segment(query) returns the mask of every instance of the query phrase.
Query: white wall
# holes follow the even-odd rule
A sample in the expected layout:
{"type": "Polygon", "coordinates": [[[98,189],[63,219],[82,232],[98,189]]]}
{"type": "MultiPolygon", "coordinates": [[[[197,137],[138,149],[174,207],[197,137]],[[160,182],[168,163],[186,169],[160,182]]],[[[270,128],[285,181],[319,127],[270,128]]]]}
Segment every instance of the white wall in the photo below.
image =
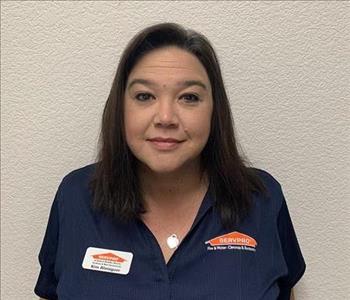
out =
{"type": "Polygon", "coordinates": [[[50,2],[2,1],[1,6],[1,193],[1,299],[36,299],[32,291],[39,271],[37,256],[41,244],[51,202],[60,180],[68,171],[93,162],[103,106],[108,94],[120,55],[129,39],[142,28],[160,21],[174,21],[202,32],[211,40],[219,56],[239,138],[243,148],[256,166],[268,170],[281,182],[307,265],[307,271],[296,287],[296,299],[345,299],[350,295],[349,286],[350,267],[349,260],[349,147],[349,91],[350,3],[329,1],[293,2],[230,2],[226,1],[200,2],[196,1],[162,2],[62,1],[50,2]]]}

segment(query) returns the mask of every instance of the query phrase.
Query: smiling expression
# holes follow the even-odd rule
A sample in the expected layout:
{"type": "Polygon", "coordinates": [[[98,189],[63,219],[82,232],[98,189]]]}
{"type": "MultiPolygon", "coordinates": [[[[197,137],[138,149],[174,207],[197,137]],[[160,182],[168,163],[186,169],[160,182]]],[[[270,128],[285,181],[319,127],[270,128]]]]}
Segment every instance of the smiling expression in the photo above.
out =
{"type": "Polygon", "coordinates": [[[154,50],[142,57],[132,70],[128,78],[125,93],[125,103],[124,108],[126,141],[131,151],[143,166],[156,173],[165,173],[177,171],[191,167],[197,167],[200,162],[200,154],[205,146],[209,137],[213,107],[212,92],[210,83],[205,69],[199,60],[193,54],[176,47],[168,47],[154,50]]]}

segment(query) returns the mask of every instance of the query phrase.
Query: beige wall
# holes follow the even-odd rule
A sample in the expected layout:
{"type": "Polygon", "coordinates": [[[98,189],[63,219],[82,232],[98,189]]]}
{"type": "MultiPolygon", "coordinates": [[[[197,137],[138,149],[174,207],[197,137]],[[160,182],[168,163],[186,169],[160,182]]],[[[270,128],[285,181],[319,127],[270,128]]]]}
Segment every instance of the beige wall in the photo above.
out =
{"type": "Polygon", "coordinates": [[[349,260],[349,202],[350,198],[349,177],[349,131],[350,3],[329,1],[295,2],[229,2],[225,1],[201,2],[196,1],[170,2],[99,2],[48,2],[2,1],[1,6],[1,155],[1,299],[35,299],[33,289],[39,269],[37,257],[46,225],[49,208],[60,179],[69,171],[93,161],[101,114],[120,55],[128,40],[139,30],[148,25],[161,21],[174,21],[203,32],[212,42],[220,59],[225,82],[231,102],[238,136],[243,148],[255,165],[272,173],[282,184],[307,265],[306,274],[296,287],[296,299],[346,299],[349,294],[350,265],[349,260]]]}

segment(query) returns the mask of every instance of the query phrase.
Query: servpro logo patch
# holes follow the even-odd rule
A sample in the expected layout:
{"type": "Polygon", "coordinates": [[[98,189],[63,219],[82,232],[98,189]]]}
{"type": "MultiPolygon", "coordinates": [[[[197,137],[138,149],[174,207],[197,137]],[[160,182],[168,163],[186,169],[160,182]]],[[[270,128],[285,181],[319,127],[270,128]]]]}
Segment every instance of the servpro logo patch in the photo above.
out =
{"type": "Polygon", "coordinates": [[[126,260],[112,253],[106,253],[104,254],[100,254],[92,255],[92,257],[96,260],[101,260],[109,262],[121,263],[126,261],[126,260]]]}
{"type": "Polygon", "coordinates": [[[219,250],[239,250],[252,251],[256,251],[256,248],[257,244],[256,240],[249,236],[245,234],[235,231],[230,233],[229,233],[210,239],[204,243],[208,245],[207,248],[208,251],[219,250]]]}

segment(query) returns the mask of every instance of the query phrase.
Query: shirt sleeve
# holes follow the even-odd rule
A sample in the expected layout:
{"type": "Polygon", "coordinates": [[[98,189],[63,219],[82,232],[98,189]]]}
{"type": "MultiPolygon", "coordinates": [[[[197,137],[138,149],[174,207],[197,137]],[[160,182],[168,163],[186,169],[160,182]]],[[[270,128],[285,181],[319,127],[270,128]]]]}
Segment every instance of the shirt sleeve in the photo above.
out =
{"type": "Polygon", "coordinates": [[[288,209],[288,208],[284,197],[282,193],[282,204],[279,213],[277,223],[278,227],[278,231],[283,253],[284,258],[288,269],[288,273],[284,276],[279,279],[280,295],[278,300],[290,300],[290,296],[292,287],[296,284],[303,275],[305,271],[306,267],[305,263],[296,235],[288,209]]]}
{"type": "Polygon", "coordinates": [[[36,285],[34,289],[35,294],[41,297],[46,299],[53,300],[58,299],[56,292],[56,288],[58,282],[54,272],[55,266],[56,256],[58,244],[59,230],[59,217],[58,204],[60,196],[60,187],[56,194],[53,202],[51,208],[50,212],[47,226],[40,252],[38,257],[41,268],[36,285]]]}

